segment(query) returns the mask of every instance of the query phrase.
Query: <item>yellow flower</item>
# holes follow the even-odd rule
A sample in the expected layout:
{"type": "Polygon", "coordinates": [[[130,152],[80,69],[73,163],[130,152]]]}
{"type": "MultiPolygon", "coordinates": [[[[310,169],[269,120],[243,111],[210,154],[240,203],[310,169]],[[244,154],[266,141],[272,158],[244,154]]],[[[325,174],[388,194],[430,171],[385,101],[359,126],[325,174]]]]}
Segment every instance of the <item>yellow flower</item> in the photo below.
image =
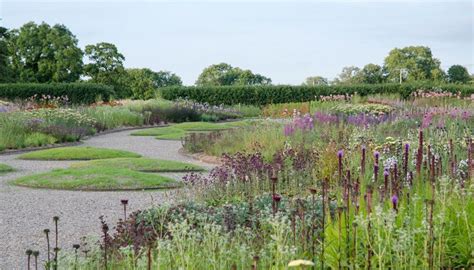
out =
{"type": "Polygon", "coordinates": [[[288,265],[288,267],[292,267],[305,266],[314,266],[314,263],[311,261],[307,260],[303,260],[299,259],[300,260],[295,260],[291,261],[288,265]]]}

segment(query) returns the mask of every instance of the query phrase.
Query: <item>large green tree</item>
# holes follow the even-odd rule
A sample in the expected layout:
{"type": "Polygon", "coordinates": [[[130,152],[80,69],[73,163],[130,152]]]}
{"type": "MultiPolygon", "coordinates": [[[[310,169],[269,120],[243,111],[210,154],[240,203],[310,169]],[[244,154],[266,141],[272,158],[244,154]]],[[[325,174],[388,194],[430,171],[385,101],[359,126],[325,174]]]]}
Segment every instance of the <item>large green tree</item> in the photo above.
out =
{"type": "Polygon", "coordinates": [[[430,47],[420,46],[408,46],[400,49],[396,48],[390,51],[388,56],[385,59],[385,69],[386,69],[389,81],[400,81],[400,76],[403,80],[410,81],[425,81],[429,80],[434,81],[440,81],[444,80],[444,73],[440,67],[440,61],[433,57],[430,47]]]}
{"type": "Polygon", "coordinates": [[[154,85],[156,88],[172,86],[178,86],[182,85],[182,81],[180,77],[177,75],[168,71],[162,71],[154,72],[150,70],[152,73],[152,77],[154,85]]]}
{"type": "Polygon", "coordinates": [[[348,67],[344,67],[338,77],[333,82],[333,84],[351,84],[360,83],[361,81],[361,77],[359,76],[360,70],[361,69],[355,66],[346,66],[348,67]]]}
{"type": "Polygon", "coordinates": [[[104,42],[93,45],[87,45],[85,49],[85,55],[88,59],[89,63],[84,66],[84,75],[88,76],[92,82],[114,86],[115,91],[119,97],[127,97],[131,95],[129,85],[127,82],[127,74],[123,65],[125,58],[118,50],[114,44],[104,42]]]}
{"type": "Polygon", "coordinates": [[[458,65],[454,65],[449,68],[447,72],[448,80],[451,83],[468,83],[471,79],[468,71],[464,66],[458,65]]]}
{"type": "Polygon", "coordinates": [[[231,65],[224,63],[215,64],[205,68],[196,81],[196,85],[205,86],[213,86],[236,85],[266,85],[271,84],[271,79],[259,74],[255,74],[249,70],[243,70],[237,67],[232,67],[231,65]]]}
{"type": "Polygon", "coordinates": [[[181,78],[175,74],[167,71],[163,71],[155,72],[147,68],[143,68],[139,69],[137,68],[135,69],[126,69],[127,76],[126,79],[129,88],[131,92],[131,97],[135,99],[147,99],[154,98],[156,94],[160,87],[174,86],[178,85],[182,85],[181,78]]]}
{"type": "Polygon", "coordinates": [[[372,84],[383,83],[384,81],[384,72],[382,67],[378,65],[370,63],[366,65],[358,72],[356,76],[358,77],[357,81],[361,83],[372,84]]]}
{"type": "Polygon", "coordinates": [[[83,62],[82,63],[83,54],[81,50],[77,45],[78,41],[68,28],[63,25],[58,24],[51,26],[45,23],[37,24],[30,22],[21,27],[20,29],[11,31],[8,44],[9,53],[11,57],[12,71],[17,77],[17,81],[30,82],[72,82],[78,80],[82,72],[83,62]]]}
{"type": "Polygon", "coordinates": [[[7,46],[8,38],[9,32],[8,34],[8,29],[4,28],[5,27],[0,27],[0,83],[9,82],[12,80],[12,75],[8,50],[7,46]]]}

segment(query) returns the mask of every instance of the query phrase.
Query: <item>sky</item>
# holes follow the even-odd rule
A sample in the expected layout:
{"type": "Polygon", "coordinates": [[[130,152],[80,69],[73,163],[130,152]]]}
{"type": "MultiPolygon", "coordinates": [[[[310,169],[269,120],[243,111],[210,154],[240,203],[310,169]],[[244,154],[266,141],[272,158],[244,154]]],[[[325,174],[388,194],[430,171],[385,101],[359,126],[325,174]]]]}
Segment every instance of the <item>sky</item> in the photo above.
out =
{"type": "Polygon", "coordinates": [[[205,66],[223,62],[270,77],[275,84],[300,84],[309,76],[323,76],[331,79],[337,76],[344,66],[363,66],[369,63],[382,64],[391,49],[414,45],[429,46],[436,58],[440,59],[444,70],[455,64],[461,64],[474,74],[474,1],[382,0],[378,1],[346,0],[324,1],[281,0],[237,1],[224,0],[218,1],[164,1],[62,0],[0,0],[0,25],[9,28],[17,28],[29,21],[65,24],[78,38],[80,47],[101,42],[113,42],[125,57],[125,66],[132,68],[146,67],[155,70],[168,70],[181,76],[185,84],[193,84],[205,66]]]}

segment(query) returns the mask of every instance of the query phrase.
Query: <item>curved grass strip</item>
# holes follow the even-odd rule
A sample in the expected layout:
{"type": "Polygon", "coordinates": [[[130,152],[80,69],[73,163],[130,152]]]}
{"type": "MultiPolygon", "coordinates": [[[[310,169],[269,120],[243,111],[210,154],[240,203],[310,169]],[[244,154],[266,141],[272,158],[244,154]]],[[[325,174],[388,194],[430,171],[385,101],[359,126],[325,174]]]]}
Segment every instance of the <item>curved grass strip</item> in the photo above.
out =
{"type": "Polygon", "coordinates": [[[6,173],[14,171],[14,169],[8,165],[4,164],[0,164],[0,174],[6,173]]]}
{"type": "Polygon", "coordinates": [[[21,155],[17,158],[28,160],[93,160],[98,159],[121,158],[136,158],[141,157],[141,155],[131,152],[120,150],[103,148],[85,147],[63,147],[61,148],[56,148],[50,149],[31,152],[21,155]]]}
{"type": "Polygon", "coordinates": [[[71,168],[99,167],[114,168],[121,168],[128,169],[136,171],[145,172],[179,172],[200,171],[204,171],[204,168],[196,165],[175,161],[164,160],[144,158],[115,158],[113,159],[107,159],[78,162],[71,165],[71,168]]]}
{"type": "Polygon", "coordinates": [[[106,167],[99,167],[70,168],[68,169],[57,169],[50,172],[38,174],[22,177],[13,181],[12,183],[19,186],[54,189],[78,190],[97,191],[126,190],[159,189],[181,187],[180,183],[168,177],[156,174],[134,171],[126,168],[106,167]]]}
{"type": "Polygon", "coordinates": [[[171,140],[178,140],[185,136],[188,132],[206,132],[222,130],[248,125],[250,121],[237,121],[235,122],[218,123],[200,122],[186,122],[166,127],[161,127],[148,129],[144,129],[133,133],[130,135],[137,136],[154,136],[158,139],[171,140]]]}

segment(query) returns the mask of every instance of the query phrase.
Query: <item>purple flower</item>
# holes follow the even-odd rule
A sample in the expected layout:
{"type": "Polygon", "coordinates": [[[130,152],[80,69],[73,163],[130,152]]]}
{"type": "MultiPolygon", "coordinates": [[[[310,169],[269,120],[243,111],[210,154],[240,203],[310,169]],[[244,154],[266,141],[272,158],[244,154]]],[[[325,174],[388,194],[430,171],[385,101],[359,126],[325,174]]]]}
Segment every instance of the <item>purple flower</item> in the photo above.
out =
{"type": "Polygon", "coordinates": [[[342,149],[337,152],[338,158],[342,158],[344,153],[344,152],[342,149]]]}
{"type": "Polygon", "coordinates": [[[393,195],[391,199],[393,208],[397,213],[398,211],[397,207],[399,200],[399,199],[397,195],[395,195],[397,194],[393,195]]]}

